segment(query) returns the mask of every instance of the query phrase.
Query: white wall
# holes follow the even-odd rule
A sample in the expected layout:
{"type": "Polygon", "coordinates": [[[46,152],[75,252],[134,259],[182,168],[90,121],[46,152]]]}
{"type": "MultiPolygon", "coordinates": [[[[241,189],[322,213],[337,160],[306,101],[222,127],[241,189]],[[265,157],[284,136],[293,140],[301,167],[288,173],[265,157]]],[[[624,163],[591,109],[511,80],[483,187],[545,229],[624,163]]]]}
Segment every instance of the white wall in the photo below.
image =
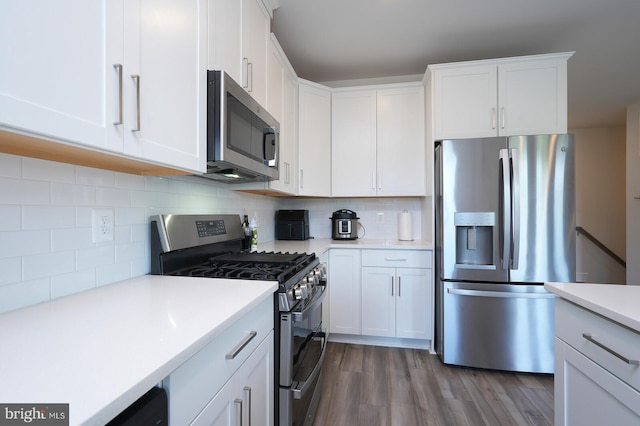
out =
{"type": "Polygon", "coordinates": [[[227,186],[199,178],[174,178],[144,177],[22,157],[0,154],[0,313],[148,273],[149,269],[149,215],[166,213],[218,213],[255,215],[259,225],[259,242],[273,240],[273,219],[278,203],[276,199],[231,191],[227,186]],[[92,243],[91,212],[94,207],[113,208],[115,213],[115,241],[106,243],[92,243]]]}
{"type": "MultiPolygon", "coordinates": [[[[624,260],[626,256],[625,195],[625,172],[626,134],[624,126],[612,128],[592,128],[570,130],[574,134],[576,157],[576,225],[581,226],[624,260]]],[[[624,268],[617,263],[581,234],[577,236],[577,272],[579,281],[603,283],[624,283],[626,279],[624,268]]]]}
{"type": "Polygon", "coordinates": [[[627,242],[626,246],[627,256],[627,284],[633,284],[640,285],[640,199],[635,199],[640,196],[640,103],[628,106],[627,113],[627,141],[626,184],[626,208],[627,242]]]}

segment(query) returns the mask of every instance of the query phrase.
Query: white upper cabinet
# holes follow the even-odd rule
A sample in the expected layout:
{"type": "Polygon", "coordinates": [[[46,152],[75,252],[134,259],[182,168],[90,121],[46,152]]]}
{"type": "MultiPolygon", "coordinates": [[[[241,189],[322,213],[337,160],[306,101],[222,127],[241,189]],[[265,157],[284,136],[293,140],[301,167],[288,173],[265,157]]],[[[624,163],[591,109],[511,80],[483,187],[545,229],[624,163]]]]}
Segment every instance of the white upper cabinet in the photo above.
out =
{"type": "Polygon", "coordinates": [[[111,112],[118,105],[117,71],[112,64],[122,63],[123,36],[122,3],[107,1],[62,0],[55,2],[39,2],[37,7],[31,2],[20,0],[7,0],[2,3],[0,17],[0,56],[3,64],[0,68],[0,125],[9,130],[21,131],[40,136],[108,149],[121,150],[124,141],[109,137],[115,130],[112,122],[118,119],[111,112]]]}
{"type": "Polygon", "coordinates": [[[561,53],[512,58],[433,65],[428,66],[428,72],[431,83],[433,134],[434,139],[501,136],[535,134],[567,133],[567,61],[573,53],[561,53]]]}
{"type": "Polygon", "coordinates": [[[305,196],[319,196],[323,197],[330,196],[331,189],[331,93],[328,88],[305,80],[299,79],[298,136],[298,195],[305,196]]]}
{"type": "Polygon", "coordinates": [[[267,77],[268,51],[270,28],[270,17],[269,12],[261,0],[209,0],[210,25],[212,26],[212,38],[209,55],[209,69],[225,70],[236,82],[240,84],[263,106],[267,104],[267,77]]]}
{"type": "MultiPolygon", "coordinates": [[[[178,3],[166,0],[100,1],[63,0],[51,3],[43,3],[34,8],[31,2],[12,0],[3,4],[0,16],[0,53],[4,61],[0,71],[0,127],[34,136],[114,152],[145,161],[196,172],[205,170],[206,54],[206,0],[191,0],[178,3]]],[[[49,150],[56,151],[55,144],[49,150]]]]}
{"type": "Polygon", "coordinates": [[[422,85],[395,85],[373,89],[350,89],[333,92],[332,100],[332,196],[425,196],[426,192],[424,89],[422,85]]]}
{"type": "Polygon", "coordinates": [[[297,128],[298,82],[294,71],[274,35],[272,33],[269,54],[267,95],[267,109],[280,124],[279,169],[280,179],[268,182],[269,189],[289,194],[297,194],[297,128]]]}
{"type": "Polygon", "coordinates": [[[124,152],[131,156],[179,166],[196,171],[206,171],[206,85],[207,41],[206,0],[192,0],[177,2],[170,0],[125,0],[125,15],[123,81],[123,124],[116,127],[124,134],[124,152]]]}

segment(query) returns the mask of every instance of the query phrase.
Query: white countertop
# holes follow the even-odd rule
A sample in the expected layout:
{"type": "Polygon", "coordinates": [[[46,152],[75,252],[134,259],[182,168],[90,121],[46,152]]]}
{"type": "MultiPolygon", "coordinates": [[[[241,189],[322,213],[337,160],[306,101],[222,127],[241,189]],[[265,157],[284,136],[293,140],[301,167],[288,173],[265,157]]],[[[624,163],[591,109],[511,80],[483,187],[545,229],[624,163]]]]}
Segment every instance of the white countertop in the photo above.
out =
{"type": "Polygon", "coordinates": [[[311,239],[300,241],[293,241],[277,240],[259,244],[258,249],[260,251],[304,252],[309,253],[315,253],[319,255],[332,248],[378,249],[399,249],[422,250],[431,250],[433,246],[431,241],[423,240],[404,241],[379,239],[364,239],[348,240],[316,239],[311,239]]]}
{"type": "Polygon", "coordinates": [[[5,403],[69,403],[70,424],[104,424],[159,382],[229,326],[277,290],[276,282],[157,276],[147,275],[0,315],[0,402],[5,403]]]}
{"type": "Polygon", "coordinates": [[[602,284],[572,283],[545,283],[545,289],[567,300],[630,328],[636,331],[640,332],[640,286],[628,285],[602,284]]]}

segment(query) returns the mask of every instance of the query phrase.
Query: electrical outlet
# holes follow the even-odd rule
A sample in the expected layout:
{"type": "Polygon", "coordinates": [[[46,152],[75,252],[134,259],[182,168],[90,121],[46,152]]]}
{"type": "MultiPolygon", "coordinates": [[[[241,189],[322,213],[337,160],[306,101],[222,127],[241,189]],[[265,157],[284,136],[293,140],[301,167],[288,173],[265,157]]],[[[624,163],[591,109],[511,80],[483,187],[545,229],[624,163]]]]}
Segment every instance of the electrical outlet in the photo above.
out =
{"type": "Polygon", "coordinates": [[[105,209],[92,209],[92,236],[93,242],[108,242],[114,240],[114,209],[103,208],[105,209]]]}
{"type": "Polygon", "coordinates": [[[377,212],[376,218],[376,222],[380,224],[383,224],[384,222],[384,212],[377,212]]]}

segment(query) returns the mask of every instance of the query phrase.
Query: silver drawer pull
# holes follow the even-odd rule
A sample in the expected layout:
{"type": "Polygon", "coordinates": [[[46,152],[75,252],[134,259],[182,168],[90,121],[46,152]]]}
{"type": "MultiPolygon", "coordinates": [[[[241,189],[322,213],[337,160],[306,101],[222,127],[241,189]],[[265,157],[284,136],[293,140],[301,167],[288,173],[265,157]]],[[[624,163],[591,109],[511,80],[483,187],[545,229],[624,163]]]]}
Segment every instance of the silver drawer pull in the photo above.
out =
{"type": "Polygon", "coordinates": [[[615,351],[609,348],[595,339],[593,338],[592,334],[588,333],[583,333],[582,336],[588,341],[593,343],[604,350],[626,363],[630,365],[634,365],[636,366],[640,365],[640,360],[632,360],[627,358],[615,351]]]}
{"type": "Polygon", "coordinates": [[[233,359],[249,344],[252,339],[256,337],[257,333],[256,331],[251,331],[247,337],[241,342],[235,350],[231,353],[226,354],[225,358],[228,359],[233,359]]]}
{"type": "Polygon", "coordinates": [[[405,261],[408,259],[404,258],[389,258],[385,257],[384,260],[387,261],[405,261]]]}

